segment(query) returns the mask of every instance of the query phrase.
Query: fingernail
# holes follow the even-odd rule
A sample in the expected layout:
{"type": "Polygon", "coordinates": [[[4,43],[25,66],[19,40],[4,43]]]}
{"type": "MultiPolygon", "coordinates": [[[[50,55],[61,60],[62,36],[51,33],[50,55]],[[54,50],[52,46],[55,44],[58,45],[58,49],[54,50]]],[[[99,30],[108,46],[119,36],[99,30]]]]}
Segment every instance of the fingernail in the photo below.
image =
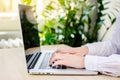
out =
{"type": "Polygon", "coordinates": [[[52,67],[52,64],[49,64],[50,67],[52,67]]]}
{"type": "Polygon", "coordinates": [[[56,62],[54,61],[51,63],[54,64],[56,62]]]}

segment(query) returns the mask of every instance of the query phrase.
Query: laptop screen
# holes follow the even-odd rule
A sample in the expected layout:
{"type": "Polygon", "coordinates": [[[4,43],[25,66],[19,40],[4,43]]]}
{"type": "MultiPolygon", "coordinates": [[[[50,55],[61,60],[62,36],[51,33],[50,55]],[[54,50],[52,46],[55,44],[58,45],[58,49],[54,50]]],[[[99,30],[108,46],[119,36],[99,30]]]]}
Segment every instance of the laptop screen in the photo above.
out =
{"type": "Polygon", "coordinates": [[[40,45],[40,39],[38,33],[38,28],[37,24],[38,26],[37,22],[34,8],[32,6],[22,5],[20,3],[19,8],[20,21],[21,25],[23,39],[24,45],[25,50],[26,49],[35,47],[39,47],[40,45]]]}

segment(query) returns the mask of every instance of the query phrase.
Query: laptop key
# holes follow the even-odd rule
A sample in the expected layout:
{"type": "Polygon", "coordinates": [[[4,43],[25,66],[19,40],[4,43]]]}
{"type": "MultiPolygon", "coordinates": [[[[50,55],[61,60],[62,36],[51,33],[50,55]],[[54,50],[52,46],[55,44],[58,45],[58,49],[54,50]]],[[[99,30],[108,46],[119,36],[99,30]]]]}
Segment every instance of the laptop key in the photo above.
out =
{"type": "Polygon", "coordinates": [[[26,55],[26,61],[28,62],[33,55],[34,54],[28,54],[30,55],[26,55]]]}
{"type": "Polygon", "coordinates": [[[34,68],[35,65],[41,54],[41,53],[42,52],[36,54],[36,55],[29,66],[28,65],[28,69],[34,68]]]}
{"type": "Polygon", "coordinates": [[[50,67],[49,66],[49,61],[51,53],[47,53],[49,52],[45,53],[45,56],[43,62],[42,60],[42,64],[40,68],[45,69],[49,67],[49,68],[52,68],[50,67]]]}
{"type": "Polygon", "coordinates": [[[68,68],[64,65],[59,65],[55,66],[52,66],[53,69],[66,69],[68,68]]]}

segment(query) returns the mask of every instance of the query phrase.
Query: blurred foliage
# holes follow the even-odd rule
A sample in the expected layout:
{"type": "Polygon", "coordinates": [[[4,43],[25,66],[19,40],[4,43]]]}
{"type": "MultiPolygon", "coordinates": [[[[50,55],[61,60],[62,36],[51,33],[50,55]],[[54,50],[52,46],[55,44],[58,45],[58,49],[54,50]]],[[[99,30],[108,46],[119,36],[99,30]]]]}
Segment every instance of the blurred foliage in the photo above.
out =
{"type": "MultiPolygon", "coordinates": [[[[112,25],[115,22],[116,18],[111,18],[111,16],[110,15],[106,13],[101,13],[104,11],[108,9],[109,8],[103,7],[111,2],[103,2],[103,0],[97,0],[97,4],[98,6],[93,5],[87,2],[89,1],[85,0],[58,0],[58,3],[52,2],[48,5],[47,6],[45,10],[44,10],[42,15],[43,15],[45,19],[45,23],[44,24],[41,28],[41,32],[39,34],[41,38],[42,43],[40,43],[44,45],[47,44],[66,44],[70,46],[74,46],[75,47],[80,46],[86,43],[89,43],[98,41],[98,32],[104,23],[104,19],[101,18],[107,15],[108,15],[112,25]],[[92,16],[91,18],[92,12],[93,14],[96,8],[97,10],[97,17],[95,23],[94,21],[94,26],[92,23],[92,16]]],[[[106,31],[108,31],[109,28],[108,27],[106,31]]]]}
{"type": "MultiPolygon", "coordinates": [[[[102,26],[103,25],[105,25],[106,32],[105,30],[105,32],[100,40],[100,41],[103,39],[107,32],[115,21],[116,19],[113,12],[108,13],[104,13],[104,11],[108,10],[108,7],[105,6],[108,5],[112,2],[108,1],[100,0],[97,0],[97,6],[93,4],[89,3],[89,1],[87,0],[58,0],[56,1],[52,1],[47,5],[42,14],[42,15],[44,18],[44,25],[40,27],[40,31],[39,34],[41,42],[42,45],[49,44],[49,45],[56,44],[66,44],[70,46],[76,46],[74,47],[80,46],[87,43],[90,43],[98,41],[98,33],[102,26]],[[106,26],[105,24],[105,19],[102,17],[105,17],[106,15],[109,19],[111,24],[110,26],[106,26]],[[97,17],[96,15],[94,16],[93,14],[95,10],[97,13],[97,17]],[[93,21],[93,17],[94,18],[96,17],[95,21],[93,21]],[[113,16],[115,17],[110,17],[113,16]]],[[[30,5],[32,1],[33,0],[20,0],[25,4],[30,5]]],[[[115,7],[113,11],[118,11],[117,7],[115,7]]],[[[116,5],[118,4],[120,3],[116,3],[116,5]]]]}
{"type": "Polygon", "coordinates": [[[91,10],[92,12],[95,8],[96,7],[92,5],[88,5],[86,2],[86,0],[59,0],[57,1],[60,3],[55,5],[59,5],[58,9],[55,8],[57,7],[51,6],[56,4],[51,2],[49,5],[48,5],[43,13],[43,15],[45,18],[45,25],[43,25],[42,29],[40,30],[42,30],[40,34],[41,37],[43,37],[42,42],[42,44],[59,44],[61,43],[66,44],[72,46],[79,46],[85,43],[86,43],[86,36],[88,33],[89,29],[91,26],[91,20],[90,16],[91,10]],[[56,11],[55,15],[57,15],[53,18],[50,18],[51,14],[52,16],[55,9],[56,11]],[[49,37],[48,35],[49,33],[49,37]]]}
{"type": "Polygon", "coordinates": [[[27,5],[30,5],[32,2],[32,0],[21,0],[21,2],[27,5]]]}
{"type": "MultiPolygon", "coordinates": [[[[109,8],[105,6],[108,5],[112,2],[109,1],[97,0],[98,4],[98,10],[97,14],[98,16],[97,17],[95,26],[99,26],[97,27],[99,28],[103,27],[101,26],[104,25],[106,30],[105,31],[101,39],[99,40],[102,41],[108,31],[112,26],[115,21],[116,21],[116,17],[114,12],[119,12],[119,9],[118,8],[120,7],[119,3],[120,5],[120,2],[116,2],[115,7],[114,5],[113,10],[108,13],[104,13],[104,11],[108,10],[109,8]],[[106,26],[105,19],[102,18],[105,16],[107,16],[110,21],[110,26],[106,26]],[[118,7],[118,5],[119,5],[119,6],[118,7]],[[111,17],[112,16],[114,17],[111,17]]],[[[97,31],[94,32],[97,33],[97,31]]]]}

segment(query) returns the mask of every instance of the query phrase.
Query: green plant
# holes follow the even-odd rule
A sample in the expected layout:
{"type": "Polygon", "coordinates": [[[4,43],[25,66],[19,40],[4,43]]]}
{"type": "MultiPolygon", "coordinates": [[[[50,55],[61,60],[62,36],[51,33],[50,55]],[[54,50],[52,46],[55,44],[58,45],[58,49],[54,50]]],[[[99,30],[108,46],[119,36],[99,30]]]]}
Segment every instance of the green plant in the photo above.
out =
{"type": "Polygon", "coordinates": [[[32,0],[21,0],[22,3],[28,5],[30,5],[32,2],[32,0]]]}
{"type": "MultiPolygon", "coordinates": [[[[101,39],[99,40],[102,41],[106,34],[112,26],[116,20],[116,16],[115,16],[114,12],[119,12],[118,7],[120,7],[120,6],[118,6],[120,2],[116,2],[115,8],[114,6],[113,9],[110,13],[105,13],[103,12],[109,9],[109,8],[105,6],[111,3],[110,1],[104,2],[106,1],[101,0],[97,0],[98,4],[98,9],[97,13],[98,15],[96,20],[95,27],[97,27],[97,29],[100,29],[103,24],[105,25],[105,29],[106,29],[101,39]],[[106,20],[102,17],[107,16],[110,21],[110,26],[106,26],[104,22],[106,20]],[[111,17],[112,16],[114,17],[111,17]]],[[[96,30],[95,30],[94,31],[96,35],[96,32],[98,36],[98,34],[96,30]]],[[[95,36],[94,34],[93,36],[95,36]]],[[[98,38],[97,37],[97,39],[98,39],[98,38]]]]}
{"type": "MultiPolygon", "coordinates": [[[[114,13],[102,13],[108,9],[107,7],[104,7],[110,3],[111,2],[106,2],[102,0],[97,0],[97,5],[99,6],[95,6],[91,4],[87,3],[87,0],[58,0],[59,4],[54,2],[51,2],[46,8],[43,13],[43,15],[45,18],[45,25],[43,25],[41,31],[40,36],[43,37],[42,42],[43,46],[45,44],[57,44],[61,43],[66,44],[72,46],[80,46],[86,43],[89,43],[98,41],[98,32],[104,23],[104,20],[106,20],[102,17],[107,16],[108,16],[110,20],[111,24],[111,25],[115,22],[116,18],[115,17],[111,18],[111,14],[114,15],[114,13]],[[92,14],[90,13],[94,12],[94,8],[95,10],[97,7],[97,15],[96,22],[95,20],[93,24],[92,22],[92,18],[91,16],[92,14]],[[50,16],[56,14],[52,13],[55,11],[58,13],[56,13],[57,15],[51,19],[50,16]],[[52,5],[56,5],[54,4],[58,5],[57,8],[52,5]]],[[[111,27],[106,27],[106,31],[101,39],[101,41],[104,37],[106,33],[109,29],[111,27]]],[[[116,8],[115,9],[116,11],[116,8]]]]}
{"type": "MultiPolygon", "coordinates": [[[[85,43],[86,43],[86,39],[85,41],[86,36],[89,32],[90,27],[91,29],[91,24],[90,24],[91,22],[90,13],[96,8],[92,5],[90,5],[86,3],[88,1],[84,0],[58,0],[61,6],[60,10],[62,10],[64,11],[60,13],[57,17],[56,19],[56,17],[50,20],[48,20],[46,21],[44,26],[43,27],[42,31],[43,31],[41,34],[45,35],[45,40],[44,38],[43,42],[47,42],[42,44],[50,44],[54,42],[55,43],[62,43],[72,46],[79,46],[85,43]],[[50,40],[50,36],[49,39],[47,39],[46,34],[48,34],[48,33],[52,35],[54,34],[53,39],[55,41],[51,42],[48,40],[50,40]],[[53,23],[51,26],[51,22],[54,22],[56,23],[53,23]],[[47,29],[48,29],[50,30],[46,32],[47,29]],[[60,36],[62,37],[60,40],[60,36]]],[[[51,3],[47,6],[47,10],[46,13],[45,11],[43,15],[48,18],[49,17],[44,14],[47,13],[51,14],[52,10],[55,9],[52,5],[52,3],[51,3]]]]}

